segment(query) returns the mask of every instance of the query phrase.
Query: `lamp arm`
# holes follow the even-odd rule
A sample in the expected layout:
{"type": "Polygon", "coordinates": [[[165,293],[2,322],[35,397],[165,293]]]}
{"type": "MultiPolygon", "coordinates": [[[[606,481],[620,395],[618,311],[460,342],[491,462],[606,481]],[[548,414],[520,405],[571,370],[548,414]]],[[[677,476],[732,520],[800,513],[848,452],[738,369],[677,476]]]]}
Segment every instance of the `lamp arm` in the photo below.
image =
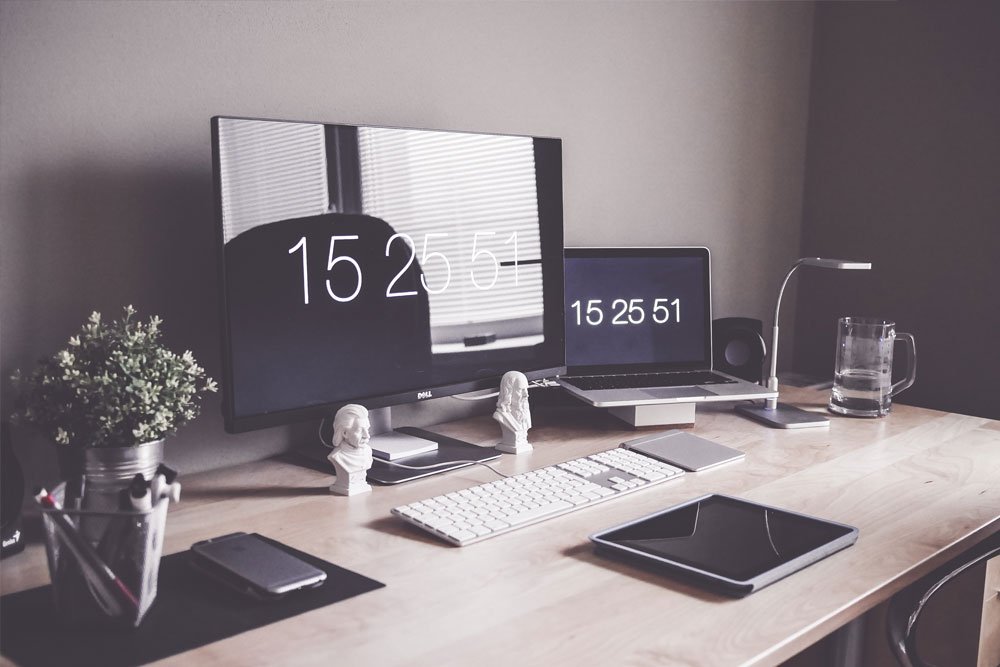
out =
{"type": "MultiPolygon", "coordinates": [[[[766,386],[772,390],[777,390],[778,385],[777,376],[777,349],[779,333],[779,320],[780,308],[783,294],[790,278],[797,268],[802,264],[811,259],[819,259],[817,258],[801,258],[794,263],[786,274],[782,282],[779,290],[775,308],[772,332],[772,338],[770,352],[770,371],[766,386]]],[[[772,399],[767,399],[766,404],[769,409],[773,409],[777,403],[777,398],[772,399]]]]}

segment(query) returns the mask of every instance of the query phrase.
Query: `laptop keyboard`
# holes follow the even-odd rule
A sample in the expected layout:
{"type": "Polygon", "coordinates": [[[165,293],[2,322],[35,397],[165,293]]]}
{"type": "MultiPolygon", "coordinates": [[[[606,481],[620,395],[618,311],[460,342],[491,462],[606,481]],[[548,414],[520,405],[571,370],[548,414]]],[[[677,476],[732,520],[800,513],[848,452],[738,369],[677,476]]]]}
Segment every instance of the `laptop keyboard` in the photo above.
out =
{"type": "Polygon", "coordinates": [[[598,376],[564,377],[563,381],[584,390],[618,389],[660,387],[676,387],[700,385],[735,383],[733,379],[708,371],[691,371],[689,372],[650,373],[622,375],[604,375],[598,376]]]}

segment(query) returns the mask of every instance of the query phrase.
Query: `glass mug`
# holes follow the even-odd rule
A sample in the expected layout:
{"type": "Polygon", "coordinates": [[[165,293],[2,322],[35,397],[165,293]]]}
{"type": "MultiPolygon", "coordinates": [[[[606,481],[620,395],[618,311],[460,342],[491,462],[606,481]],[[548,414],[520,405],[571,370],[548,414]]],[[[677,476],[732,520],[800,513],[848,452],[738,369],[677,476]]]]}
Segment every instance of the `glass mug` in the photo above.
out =
{"type": "Polygon", "coordinates": [[[828,409],[836,413],[852,416],[867,417],[880,417],[890,413],[892,397],[911,386],[915,382],[916,368],[916,358],[914,338],[910,333],[896,333],[894,322],[879,319],[856,317],[839,318],[834,383],[828,409]],[[907,377],[893,385],[891,380],[894,347],[897,340],[907,344],[907,377]]]}

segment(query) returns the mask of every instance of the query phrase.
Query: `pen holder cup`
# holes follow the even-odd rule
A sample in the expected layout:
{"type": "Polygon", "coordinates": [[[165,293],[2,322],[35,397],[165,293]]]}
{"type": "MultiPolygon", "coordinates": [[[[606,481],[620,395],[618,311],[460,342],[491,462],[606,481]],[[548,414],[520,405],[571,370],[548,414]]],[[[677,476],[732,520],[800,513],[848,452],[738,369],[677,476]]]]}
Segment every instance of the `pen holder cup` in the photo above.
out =
{"type": "MultiPolygon", "coordinates": [[[[56,615],[63,625],[74,628],[125,628],[138,626],[155,599],[157,591],[158,570],[164,538],[168,499],[163,497],[150,511],[107,511],[42,509],[46,548],[56,615]]],[[[61,485],[51,493],[60,504],[66,489],[61,485]]]]}

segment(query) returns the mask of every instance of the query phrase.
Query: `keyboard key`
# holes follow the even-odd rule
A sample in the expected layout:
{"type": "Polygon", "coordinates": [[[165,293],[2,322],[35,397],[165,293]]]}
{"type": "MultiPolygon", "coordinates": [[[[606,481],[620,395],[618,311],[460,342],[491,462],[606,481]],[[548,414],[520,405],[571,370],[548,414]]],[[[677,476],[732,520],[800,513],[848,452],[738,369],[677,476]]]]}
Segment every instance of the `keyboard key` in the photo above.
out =
{"type": "Polygon", "coordinates": [[[568,509],[574,506],[569,502],[560,500],[550,504],[542,506],[533,510],[524,511],[510,516],[509,521],[510,525],[516,525],[529,522],[564,509],[568,509]]]}
{"type": "Polygon", "coordinates": [[[428,518],[423,521],[424,524],[433,529],[439,529],[441,530],[456,523],[453,520],[448,518],[436,517],[437,516],[428,518]]]}
{"type": "Polygon", "coordinates": [[[458,542],[462,542],[477,537],[476,533],[466,530],[453,530],[455,531],[442,532],[448,537],[458,542]]]}

